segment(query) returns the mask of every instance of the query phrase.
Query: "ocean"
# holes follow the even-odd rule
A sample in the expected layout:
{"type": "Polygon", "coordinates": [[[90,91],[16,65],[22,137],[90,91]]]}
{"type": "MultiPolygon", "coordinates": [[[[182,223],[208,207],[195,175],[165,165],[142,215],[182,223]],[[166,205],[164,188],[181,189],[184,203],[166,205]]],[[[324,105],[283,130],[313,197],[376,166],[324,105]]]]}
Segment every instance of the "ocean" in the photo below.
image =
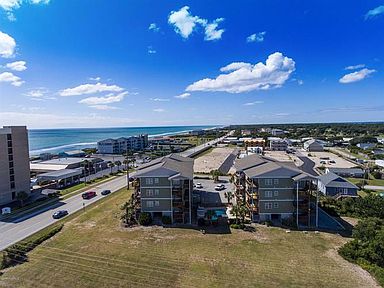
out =
{"type": "Polygon", "coordinates": [[[138,127],[116,128],[85,128],[63,129],[29,129],[29,143],[30,155],[38,155],[42,153],[56,153],[78,149],[96,147],[96,143],[101,140],[109,138],[115,138],[124,137],[141,134],[147,134],[151,137],[171,135],[179,134],[198,129],[206,129],[213,128],[213,126],[171,126],[167,127],[138,127]]]}

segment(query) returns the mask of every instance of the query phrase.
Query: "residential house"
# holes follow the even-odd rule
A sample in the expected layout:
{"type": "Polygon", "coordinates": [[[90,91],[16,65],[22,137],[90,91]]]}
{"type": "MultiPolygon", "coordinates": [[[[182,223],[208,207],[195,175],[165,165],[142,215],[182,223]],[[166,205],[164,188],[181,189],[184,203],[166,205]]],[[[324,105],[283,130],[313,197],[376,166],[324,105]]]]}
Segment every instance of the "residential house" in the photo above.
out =
{"type": "Polygon", "coordinates": [[[356,146],[364,150],[371,149],[375,147],[377,145],[373,143],[358,143],[356,146]]]}
{"type": "Polygon", "coordinates": [[[171,217],[172,223],[177,223],[192,224],[192,203],[193,181],[193,168],[194,160],[191,158],[183,157],[177,154],[169,154],[171,155],[156,159],[144,165],[140,166],[135,176],[138,182],[135,193],[136,197],[140,199],[141,212],[150,212],[153,218],[160,218],[163,216],[167,216],[171,217]]]}
{"type": "Polygon", "coordinates": [[[365,173],[363,169],[356,167],[358,168],[333,168],[329,167],[324,171],[327,173],[331,172],[339,176],[344,177],[363,178],[365,173]]]}
{"type": "Polygon", "coordinates": [[[312,139],[307,141],[303,144],[304,149],[309,152],[320,152],[324,151],[324,149],[323,144],[318,141],[319,140],[312,139]]]}
{"type": "Polygon", "coordinates": [[[347,180],[334,173],[330,172],[325,174],[318,177],[318,187],[319,191],[323,193],[324,195],[336,198],[336,199],[344,197],[357,197],[358,187],[347,180]]]}
{"type": "Polygon", "coordinates": [[[249,210],[249,214],[255,222],[268,220],[277,221],[292,217],[300,226],[311,226],[316,225],[316,218],[317,209],[310,210],[312,207],[316,207],[316,197],[317,193],[315,184],[317,181],[316,177],[310,175],[302,171],[292,163],[288,162],[279,162],[269,158],[254,154],[237,160],[235,163],[236,172],[235,177],[236,197],[238,202],[244,202],[249,210]]]}

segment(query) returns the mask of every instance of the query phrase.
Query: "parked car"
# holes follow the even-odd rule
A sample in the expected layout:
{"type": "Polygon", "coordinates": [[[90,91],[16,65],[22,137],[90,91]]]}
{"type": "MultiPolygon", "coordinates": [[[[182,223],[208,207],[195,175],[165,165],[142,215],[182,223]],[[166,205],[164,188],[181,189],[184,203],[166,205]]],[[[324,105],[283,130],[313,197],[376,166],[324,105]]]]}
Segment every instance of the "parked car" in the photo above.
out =
{"type": "Polygon", "coordinates": [[[97,195],[95,191],[90,191],[83,193],[82,196],[83,199],[90,199],[96,196],[97,195]]]}
{"type": "Polygon", "coordinates": [[[129,182],[132,182],[136,179],[134,177],[129,177],[129,182]]]}
{"type": "Polygon", "coordinates": [[[198,189],[202,189],[203,187],[201,183],[196,183],[195,187],[198,189]]]}
{"type": "Polygon", "coordinates": [[[103,190],[101,193],[101,195],[107,195],[111,193],[111,190],[103,190]]]}
{"type": "Polygon", "coordinates": [[[57,211],[51,216],[55,219],[59,219],[69,214],[67,210],[60,210],[58,211],[57,211]]]}
{"type": "Polygon", "coordinates": [[[334,160],[330,160],[329,163],[334,164],[337,162],[334,160]]]}
{"type": "Polygon", "coordinates": [[[216,186],[215,187],[216,192],[217,191],[221,191],[225,189],[225,185],[224,184],[220,184],[216,186]]]}

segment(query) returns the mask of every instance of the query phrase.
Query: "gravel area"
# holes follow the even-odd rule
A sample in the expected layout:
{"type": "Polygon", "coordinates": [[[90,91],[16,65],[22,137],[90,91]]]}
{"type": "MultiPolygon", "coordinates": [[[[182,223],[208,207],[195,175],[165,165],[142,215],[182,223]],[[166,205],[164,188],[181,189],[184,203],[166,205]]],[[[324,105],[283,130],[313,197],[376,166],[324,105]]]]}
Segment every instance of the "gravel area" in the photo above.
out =
{"type": "Polygon", "coordinates": [[[194,165],[194,169],[195,173],[208,173],[212,170],[215,170],[220,168],[220,167],[231,153],[234,151],[234,148],[222,147],[217,147],[219,148],[214,148],[211,152],[195,159],[194,165]]]}

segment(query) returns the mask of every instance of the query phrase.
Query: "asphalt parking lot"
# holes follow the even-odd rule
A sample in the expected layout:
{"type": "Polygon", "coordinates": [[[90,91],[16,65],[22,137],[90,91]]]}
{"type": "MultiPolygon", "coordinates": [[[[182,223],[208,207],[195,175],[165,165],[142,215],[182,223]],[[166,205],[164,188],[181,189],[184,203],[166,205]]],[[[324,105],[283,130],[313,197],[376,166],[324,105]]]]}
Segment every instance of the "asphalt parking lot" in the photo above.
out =
{"type": "Polygon", "coordinates": [[[219,178],[220,182],[215,184],[213,180],[201,179],[194,179],[194,184],[201,183],[203,188],[199,189],[195,188],[193,189],[200,192],[201,202],[202,206],[207,207],[212,206],[216,207],[223,206],[227,203],[227,199],[225,197],[225,192],[230,191],[234,192],[235,188],[233,184],[229,182],[229,177],[223,176],[219,178]],[[225,189],[221,191],[216,191],[215,188],[218,184],[224,184],[225,189]]]}

